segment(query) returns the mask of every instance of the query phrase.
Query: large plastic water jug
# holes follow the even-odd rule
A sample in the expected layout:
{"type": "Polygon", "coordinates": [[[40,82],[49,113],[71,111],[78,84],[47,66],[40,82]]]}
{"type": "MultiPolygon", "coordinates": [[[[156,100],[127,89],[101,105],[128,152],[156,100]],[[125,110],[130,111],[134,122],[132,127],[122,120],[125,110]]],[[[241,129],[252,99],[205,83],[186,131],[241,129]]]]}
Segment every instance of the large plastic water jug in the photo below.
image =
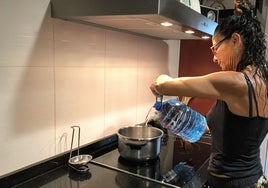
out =
{"type": "Polygon", "coordinates": [[[204,133],[206,129],[207,124],[206,119],[203,115],[196,111],[191,108],[182,102],[176,99],[169,99],[165,101],[162,101],[163,96],[157,96],[157,99],[155,104],[154,105],[155,108],[158,112],[158,120],[161,125],[165,128],[169,130],[173,133],[190,142],[195,142],[199,140],[204,133]]]}

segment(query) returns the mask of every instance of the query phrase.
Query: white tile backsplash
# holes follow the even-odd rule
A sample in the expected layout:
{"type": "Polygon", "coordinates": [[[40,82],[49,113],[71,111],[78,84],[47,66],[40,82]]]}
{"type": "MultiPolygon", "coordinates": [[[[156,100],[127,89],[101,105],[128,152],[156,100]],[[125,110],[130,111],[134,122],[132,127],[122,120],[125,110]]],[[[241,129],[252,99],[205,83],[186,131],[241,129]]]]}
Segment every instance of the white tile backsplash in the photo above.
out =
{"type": "Polygon", "coordinates": [[[81,128],[81,144],[84,144],[100,138],[104,136],[103,132],[104,126],[104,68],[96,68],[64,67],[62,68],[55,68],[55,98],[56,134],[57,138],[61,137],[62,133],[67,132],[69,141],[70,141],[71,131],[71,125],[79,125],[81,128]]]}
{"type": "Polygon", "coordinates": [[[54,155],[54,139],[55,135],[54,118],[54,97],[53,74],[53,68],[48,68],[16,67],[0,67],[0,91],[1,95],[0,102],[0,140],[1,144],[0,149],[0,153],[4,155],[0,160],[0,170],[1,174],[15,170],[22,167],[54,155]]]}
{"type": "Polygon", "coordinates": [[[149,89],[149,85],[157,75],[168,72],[168,47],[166,43],[160,40],[145,38],[115,31],[111,31],[86,25],[51,18],[50,13],[49,0],[27,0],[23,1],[7,0],[0,0],[0,21],[1,25],[0,36],[0,130],[0,153],[5,154],[5,158],[0,158],[0,176],[4,175],[70,149],[71,125],[79,125],[81,129],[81,145],[85,144],[117,132],[120,127],[133,125],[144,121],[146,114],[155,100],[149,89]]]}
{"type": "Polygon", "coordinates": [[[133,125],[136,119],[137,94],[137,68],[124,68],[123,65],[121,69],[120,67],[109,68],[105,75],[105,134],[110,134],[117,131],[120,127],[128,125],[133,125]]]}

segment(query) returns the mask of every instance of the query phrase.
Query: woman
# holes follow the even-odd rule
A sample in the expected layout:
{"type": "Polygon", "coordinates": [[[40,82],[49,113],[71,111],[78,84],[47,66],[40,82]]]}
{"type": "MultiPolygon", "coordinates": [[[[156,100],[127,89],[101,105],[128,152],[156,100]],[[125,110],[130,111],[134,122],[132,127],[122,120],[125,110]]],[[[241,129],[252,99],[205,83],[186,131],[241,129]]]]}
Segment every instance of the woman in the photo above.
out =
{"type": "Polygon", "coordinates": [[[230,188],[267,187],[267,182],[263,174],[260,158],[260,146],[268,131],[268,66],[265,57],[265,37],[261,29],[260,23],[254,18],[252,18],[251,12],[246,4],[236,3],[236,11],[244,14],[236,14],[225,19],[215,30],[212,40],[212,45],[211,49],[214,56],[212,60],[221,67],[222,71],[198,77],[188,77],[172,78],[166,75],[161,75],[151,84],[150,88],[154,95],[182,96],[217,99],[207,116],[207,120],[208,126],[212,135],[212,148],[208,170],[208,179],[210,187],[221,188],[219,187],[230,188]]]}

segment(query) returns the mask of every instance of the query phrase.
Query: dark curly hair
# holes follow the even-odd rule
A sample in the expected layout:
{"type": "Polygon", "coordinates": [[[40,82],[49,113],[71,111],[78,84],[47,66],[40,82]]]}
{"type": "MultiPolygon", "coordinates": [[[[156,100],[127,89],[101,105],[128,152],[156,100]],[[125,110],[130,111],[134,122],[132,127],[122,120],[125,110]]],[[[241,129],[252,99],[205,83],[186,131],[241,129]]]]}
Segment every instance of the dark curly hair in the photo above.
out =
{"type": "Polygon", "coordinates": [[[256,73],[261,71],[263,77],[266,83],[266,86],[268,86],[267,79],[268,81],[268,70],[266,56],[266,44],[265,35],[262,30],[260,22],[255,18],[254,18],[249,14],[235,14],[225,19],[216,27],[214,35],[219,34],[226,37],[231,37],[233,33],[239,33],[242,39],[244,46],[244,51],[241,59],[237,66],[236,71],[241,71],[245,69],[249,65],[256,67],[256,73]]]}

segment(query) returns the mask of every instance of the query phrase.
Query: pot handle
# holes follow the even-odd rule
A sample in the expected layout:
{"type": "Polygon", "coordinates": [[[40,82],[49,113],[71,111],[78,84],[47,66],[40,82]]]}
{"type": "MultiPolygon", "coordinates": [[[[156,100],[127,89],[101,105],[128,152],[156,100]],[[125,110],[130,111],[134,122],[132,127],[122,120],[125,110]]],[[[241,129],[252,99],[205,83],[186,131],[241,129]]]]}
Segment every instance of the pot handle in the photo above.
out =
{"type": "Polygon", "coordinates": [[[126,145],[130,147],[131,150],[141,150],[142,147],[147,144],[147,141],[135,141],[127,140],[125,143],[126,145]]]}

